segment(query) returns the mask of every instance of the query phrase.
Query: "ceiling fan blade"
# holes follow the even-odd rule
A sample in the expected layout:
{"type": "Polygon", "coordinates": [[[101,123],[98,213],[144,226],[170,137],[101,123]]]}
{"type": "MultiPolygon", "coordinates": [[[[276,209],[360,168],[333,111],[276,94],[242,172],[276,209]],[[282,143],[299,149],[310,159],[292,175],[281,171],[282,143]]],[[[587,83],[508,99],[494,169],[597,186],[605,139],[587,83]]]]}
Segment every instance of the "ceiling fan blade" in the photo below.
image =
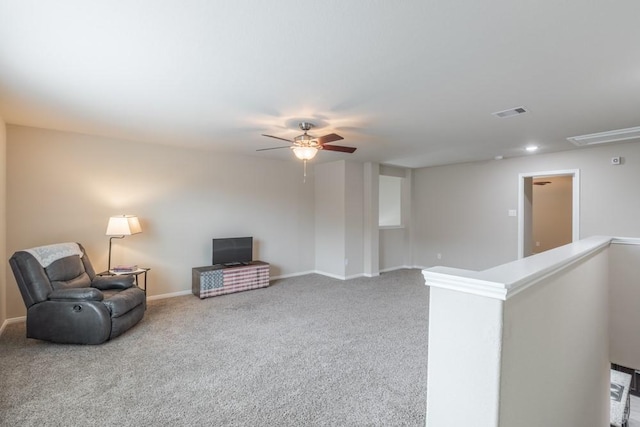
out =
{"type": "Polygon", "coordinates": [[[333,133],[331,134],[325,135],[321,137],[318,137],[317,140],[320,145],[322,145],[336,141],[343,140],[344,138],[339,135],[333,133]]]}
{"type": "Polygon", "coordinates": [[[279,147],[276,147],[260,149],[259,149],[255,151],[265,151],[278,149],[287,148],[291,148],[291,146],[283,146],[279,147]]]}
{"type": "Polygon", "coordinates": [[[271,135],[263,134],[261,135],[267,137],[268,137],[285,141],[292,143],[294,142],[294,141],[279,137],[271,135]]]}
{"type": "Polygon", "coordinates": [[[341,146],[331,145],[323,145],[322,148],[324,150],[331,151],[335,151],[348,153],[352,153],[356,151],[356,148],[352,147],[341,146]]]}

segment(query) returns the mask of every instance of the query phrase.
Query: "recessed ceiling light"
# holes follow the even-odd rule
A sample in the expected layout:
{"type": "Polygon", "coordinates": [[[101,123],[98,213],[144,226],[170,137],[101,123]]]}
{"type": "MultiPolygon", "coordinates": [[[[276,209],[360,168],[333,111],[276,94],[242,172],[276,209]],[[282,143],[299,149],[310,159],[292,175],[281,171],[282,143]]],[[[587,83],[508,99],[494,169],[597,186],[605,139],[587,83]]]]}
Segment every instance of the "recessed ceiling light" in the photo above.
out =
{"type": "Polygon", "coordinates": [[[640,127],[633,127],[624,129],[608,131],[580,136],[569,137],[566,139],[578,146],[583,146],[606,143],[640,138],[640,127]]]}
{"type": "Polygon", "coordinates": [[[528,152],[533,152],[537,151],[539,147],[535,145],[531,145],[529,146],[528,146],[524,149],[528,152]]]}
{"type": "Polygon", "coordinates": [[[492,113],[491,114],[497,117],[501,118],[505,118],[523,114],[529,111],[522,106],[518,107],[492,113]]]}

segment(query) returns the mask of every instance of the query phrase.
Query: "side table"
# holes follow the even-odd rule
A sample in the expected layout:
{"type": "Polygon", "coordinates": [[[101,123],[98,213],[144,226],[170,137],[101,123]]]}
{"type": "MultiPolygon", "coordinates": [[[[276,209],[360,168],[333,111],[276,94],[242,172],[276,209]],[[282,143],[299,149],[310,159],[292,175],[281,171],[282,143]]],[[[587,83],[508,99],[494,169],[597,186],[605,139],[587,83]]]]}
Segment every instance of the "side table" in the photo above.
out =
{"type": "Polygon", "coordinates": [[[98,276],[104,276],[125,275],[129,275],[134,276],[136,286],[141,287],[138,280],[138,276],[142,274],[144,281],[144,287],[140,289],[142,289],[146,296],[147,288],[147,273],[151,268],[141,267],[136,270],[128,272],[123,272],[110,270],[97,273],[98,276]]]}

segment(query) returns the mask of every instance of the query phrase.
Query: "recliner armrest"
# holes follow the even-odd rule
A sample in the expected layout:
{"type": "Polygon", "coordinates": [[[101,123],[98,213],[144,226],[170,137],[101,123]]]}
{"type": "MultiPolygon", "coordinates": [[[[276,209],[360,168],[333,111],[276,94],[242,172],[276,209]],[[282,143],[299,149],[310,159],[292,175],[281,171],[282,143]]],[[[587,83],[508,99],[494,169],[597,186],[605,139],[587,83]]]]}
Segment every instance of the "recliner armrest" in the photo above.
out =
{"type": "Polygon", "coordinates": [[[132,287],[134,283],[134,277],[130,275],[117,275],[113,276],[96,276],[93,280],[91,284],[92,287],[102,290],[115,289],[126,289],[132,287]]]}
{"type": "Polygon", "coordinates": [[[99,289],[93,288],[69,288],[67,289],[61,289],[52,291],[48,296],[48,300],[53,301],[102,301],[104,297],[102,293],[99,289]]]}

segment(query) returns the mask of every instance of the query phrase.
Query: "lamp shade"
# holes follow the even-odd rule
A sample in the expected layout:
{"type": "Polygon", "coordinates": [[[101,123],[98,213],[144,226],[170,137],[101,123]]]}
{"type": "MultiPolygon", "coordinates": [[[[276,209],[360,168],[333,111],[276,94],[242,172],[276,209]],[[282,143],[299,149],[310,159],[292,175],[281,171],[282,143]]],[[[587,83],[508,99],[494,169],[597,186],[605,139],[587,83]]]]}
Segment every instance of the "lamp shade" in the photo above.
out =
{"type": "Polygon", "coordinates": [[[142,232],[141,227],[137,216],[131,215],[122,215],[118,216],[113,216],[109,218],[107,229],[105,234],[108,236],[124,236],[136,234],[142,232]]]}
{"type": "Polygon", "coordinates": [[[296,157],[302,160],[310,160],[314,158],[318,151],[319,150],[315,147],[311,147],[304,146],[300,147],[293,147],[293,151],[296,157]]]}

